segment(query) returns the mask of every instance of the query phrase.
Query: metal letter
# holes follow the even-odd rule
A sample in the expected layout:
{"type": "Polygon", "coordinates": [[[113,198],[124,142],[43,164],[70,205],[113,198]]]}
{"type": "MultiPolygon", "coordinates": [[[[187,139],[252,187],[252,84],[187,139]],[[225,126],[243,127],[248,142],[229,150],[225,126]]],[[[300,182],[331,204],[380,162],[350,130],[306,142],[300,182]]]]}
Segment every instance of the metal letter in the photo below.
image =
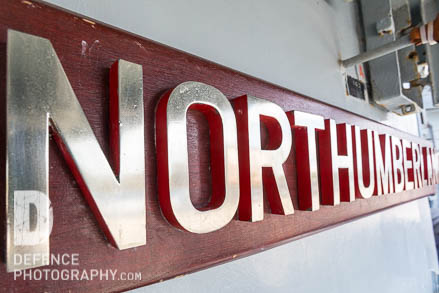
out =
{"type": "Polygon", "coordinates": [[[424,162],[424,170],[425,175],[424,177],[426,180],[426,185],[432,185],[433,183],[432,161],[431,154],[431,148],[429,147],[422,147],[423,158],[424,162]]]}
{"type": "Polygon", "coordinates": [[[319,132],[324,129],[324,118],[321,116],[297,111],[288,112],[287,115],[294,133],[295,143],[295,153],[297,173],[297,178],[299,205],[299,209],[304,210],[309,210],[314,211],[319,209],[320,205],[319,182],[317,156],[317,149],[316,132],[319,132]]]}
{"type": "Polygon", "coordinates": [[[421,153],[419,149],[419,145],[415,143],[412,143],[412,154],[413,166],[414,184],[414,188],[417,189],[422,187],[423,183],[421,171],[421,153]]]}
{"type": "Polygon", "coordinates": [[[423,145],[419,145],[420,164],[421,176],[421,184],[423,187],[428,185],[428,181],[426,169],[425,160],[424,148],[423,145]]]}
{"type": "Polygon", "coordinates": [[[355,200],[355,190],[353,157],[352,136],[351,126],[348,124],[335,124],[335,121],[331,119],[325,119],[325,130],[319,133],[319,143],[320,171],[322,198],[322,204],[329,205],[338,205],[342,201],[346,201],[350,202],[355,200]]]}
{"type": "MultiPolygon", "coordinates": [[[[99,145],[75,95],[59,60],[49,40],[18,32],[9,30],[7,48],[7,219],[7,267],[8,271],[40,266],[48,263],[42,260],[30,266],[23,264],[14,265],[14,255],[30,253],[49,254],[49,239],[41,244],[33,246],[14,246],[14,192],[21,190],[32,190],[48,195],[48,170],[49,126],[55,131],[54,138],[59,144],[83,192],[108,239],[121,250],[146,244],[144,148],[144,131],[142,79],[142,66],[120,60],[113,68],[113,75],[117,71],[116,82],[109,106],[117,113],[118,121],[111,121],[117,125],[119,136],[116,144],[120,148],[114,152],[120,155],[116,158],[120,169],[118,181],[99,145]]],[[[39,211],[48,218],[48,208],[43,208],[39,211]]]]}
{"type": "Polygon", "coordinates": [[[405,174],[404,176],[403,157],[401,139],[398,138],[394,136],[391,137],[392,144],[393,166],[394,191],[396,193],[402,192],[404,189],[404,182],[405,174]]]}
{"type": "Polygon", "coordinates": [[[376,177],[376,186],[374,194],[377,195],[381,195],[391,193],[393,193],[393,183],[391,153],[391,147],[390,136],[386,134],[380,135],[376,132],[374,132],[375,161],[376,177]],[[381,148],[384,143],[384,149],[381,148]]]}
{"type": "Polygon", "coordinates": [[[259,221],[263,219],[263,188],[265,188],[270,205],[272,213],[277,214],[289,215],[294,213],[293,206],[283,168],[283,164],[287,159],[291,150],[292,142],[292,137],[291,130],[288,119],[284,111],[277,105],[269,101],[249,96],[244,96],[233,100],[239,133],[240,173],[240,197],[239,216],[240,220],[255,221],[259,221]],[[268,130],[269,141],[267,149],[262,149],[261,140],[261,121],[264,123],[268,130]]]}
{"type": "Polygon", "coordinates": [[[435,150],[431,148],[432,169],[433,184],[438,184],[439,182],[439,153],[435,152],[435,150]]]}
{"type": "Polygon", "coordinates": [[[409,178],[413,178],[413,166],[411,155],[411,151],[410,153],[410,157],[407,151],[411,146],[410,142],[404,139],[402,139],[402,150],[403,158],[405,185],[405,190],[412,190],[414,187],[414,182],[409,178]],[[412,169],[410,172],[409,173],[409,169],[412,169]]]}
{"type": "Polygon", "coordinates": [[[354,131],[356,160],[355,161],[356,169],[355,167],[357,177],[355,177],[356,187],[356,197],[365,198],[370,198],[373,194],[375,186],[374,162],[373,149],[373,142],[372,131],[367,129],[360,130],[359,126],[353,126],[354,131]],[[366,159],[368,158],[368,164],[369,168],[368,172],[363,172],[363,158],[366,159]],[[369,184],[366,188],[364,181],[369,182],[369,184]],[[365,155],[365,151],[362,151],[367,148],[367,156],[365,155]]]}
{"type": "Polygon", "coordinates": [[[236,213],[239,202],[239,170],[236,122],[233,108],[225,96],[217,88],[198,82],[185,82],[168,92],[160,99],[156,112],[156,140],[158,167],[159,198],[162,211],[168,221],[176,227],[194,233],[208,233],[219,229],[228,224],[236,213]],[[225,186],[221,189],[213,187],[212,198],[207,210],[200,211],[194,207],[190,199],[187,133],[187,112],[189,108],[201,111],[206,115],[210,129],[211,165],[213,184],[225,186]]]}

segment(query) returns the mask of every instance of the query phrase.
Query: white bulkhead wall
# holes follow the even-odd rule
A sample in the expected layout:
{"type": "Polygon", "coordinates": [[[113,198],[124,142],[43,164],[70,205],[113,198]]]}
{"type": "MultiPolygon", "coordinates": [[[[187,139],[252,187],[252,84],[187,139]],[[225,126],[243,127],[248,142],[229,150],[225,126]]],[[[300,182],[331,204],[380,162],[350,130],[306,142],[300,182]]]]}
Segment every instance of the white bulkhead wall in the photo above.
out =
{"type": "MultiPolygon", "coordinates": [[[[277,1],[249,0],[234,1],[230,0],[212,1],[198,0],[180,1],[162,0],[135,0],[129,1],[107,0],[46,0],[46,2],[196,55],[359,114],[417,134],[416,115],[401,118],[384,112],[352,97],[347,97],[342,74],[337,59],[352,56],[359,52],[356,23],[355,2],[340,0],[281,0],[277,1]]],[[[432,271],[438,271],[437,260],[428,201],[424,198],[338,227],[255,255],[180,278],[137,289],[132,292],[335,292],[433,292],[432,271]]]]}

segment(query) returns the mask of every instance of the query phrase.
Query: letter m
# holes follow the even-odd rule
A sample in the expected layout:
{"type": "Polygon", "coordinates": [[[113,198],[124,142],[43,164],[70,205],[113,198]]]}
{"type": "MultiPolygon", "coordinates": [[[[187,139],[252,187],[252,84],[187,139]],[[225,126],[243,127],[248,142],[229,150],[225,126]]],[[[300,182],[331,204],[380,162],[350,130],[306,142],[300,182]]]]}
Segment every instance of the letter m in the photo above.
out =
{"type": "MultiPolygon", "coordinates": [[[[120,60],[113,65],[110,71],[110,114],[111,142],[114,172],[103,152],[74,93],[61,64],[49,40],[15,31],[9,30],[7,44],[7,186],[6,194],[7,222],[7,270],[11,271],[47,265],[47,257],[32,265],[14,264],[14,254],[34,254],[49,255],[49,233],[36,245],[20,245],[14,241],[14,227],[15,214],[14,205],[15,195],[27,191],[48,195],[49,137],[49,127],[53,130],[55,140],[62,151],[70,168],[95,216],[109,241],[119,249],[123,249],[140,246],[146,244],[144,141],[144,122],[142,69],[140,65],[120,60]]],[[[49,219],[49,200],[38,206],[37,219],[31,217],[29,227],[38,226],[34,222],[40,219],[49,219]]]]}

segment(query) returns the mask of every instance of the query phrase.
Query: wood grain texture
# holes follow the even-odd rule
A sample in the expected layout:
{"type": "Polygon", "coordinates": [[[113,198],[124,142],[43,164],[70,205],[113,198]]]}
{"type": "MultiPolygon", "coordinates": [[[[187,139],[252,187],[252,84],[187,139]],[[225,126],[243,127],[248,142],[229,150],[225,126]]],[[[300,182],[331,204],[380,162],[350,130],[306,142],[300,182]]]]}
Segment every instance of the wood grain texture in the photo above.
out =
{"type": "MultiPolygon", "coordinates": [[[[50,147],[50,196],[54,212],[54,225],[50,241],[52,253],[79,253],[80,269],[116,269],[120,272],[142,272],[142,281],[13,281],[13,274],[8,274],[4,263],[0,263],[0,289],[9,292],[65,292],[70,291],[79,292],[119,291],[142,286],[198,270],[257,252],[387,208],[434,193],[434,187],[431,187],[342,204],[336,207],[323,206],[318,212],[296,211],[294,215],[284,216],[270,214],[266,200],[264,221],[253,223],[234,220],[224,228],[215,232],[201,235],[180,231],[168,224],[162,215],[158,204],[156,178],[156,151],[154,143],[154,113],[156,104],[161,94],[182,82],[191,80],[203,82],[219,89],[230,99],[246,94],[270,100],[278,104],[286,111],[299,110],[334,119],[339,123],[346,122],[420,143],[420,139],[375,122],[311,99],[288,90],[185,53],[130,34],[84,20],[80,17],[37,3],[26,1],[2,0],[0,7],[0,97],[2,101],[0,120],[0,165],[1,187],[4,195],[5,161],[5,69],[7,28],[47,38],[51,41],[93,130],[105,154],[109,157],[109,68],[118,58],[143,65],[145,120],[147,245],[133,249],[119,251],[108,243],[84,199],[60,152],[52,140],[50,147]]],[[[190,113],[188,127],[188,141],[190,153],[191,196],[195,206],[202,207],[209,201],[210,193],[208,131],[205,118],[197,113],[190,113]]],[[[298,208],[294,157],[293,153],[285,166],[294,206],[298,208]]],[[[0,234],[5,238],[5,225],[1,225],[0,234]]],[[[0,202],[4,212],[5,198],[0,196],[0,202]]],[[[5,216],[2,211],[0,220],[5,223],[5,216]]],[[[4,252],[5,244],[4,238],[0,245],[4,252]]],[[[79,267],[60,267],[58,269],[79,267]]]]}

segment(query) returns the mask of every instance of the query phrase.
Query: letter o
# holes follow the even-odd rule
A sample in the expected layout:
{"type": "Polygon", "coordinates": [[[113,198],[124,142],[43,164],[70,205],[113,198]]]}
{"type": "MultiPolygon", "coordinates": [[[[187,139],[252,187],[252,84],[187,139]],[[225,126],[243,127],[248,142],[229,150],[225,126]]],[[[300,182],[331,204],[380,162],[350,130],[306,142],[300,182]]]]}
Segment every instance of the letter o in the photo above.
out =
{"type": "Polygon", "coordinates": [[[160,205],[164,215],[169,222],[178,228],[195,233],[207,233],[220,229],[229,223],[236,213],[239,202],[239,171],[236,120],[232,106],[225,96],[217,88],[198,82],[184,82],[161,97],[156,110],[156,143],[158,167],[158,184],[160,205]],[[211,159],[212,169],[212,181],[219,180],[224,182],[224,191],[221,196],[212,194],[212,200],[208,208],[202,211],[195,208],[190,200],[188,155],[187,144],[187,112],[190,107],[200,111],[206,115],[209,125],[211,140],[216,142],[213,146],[222,146],[223,154],[211,159]],[[217,166],[215,176],[213,172],[213,163],[217,166]]]}

